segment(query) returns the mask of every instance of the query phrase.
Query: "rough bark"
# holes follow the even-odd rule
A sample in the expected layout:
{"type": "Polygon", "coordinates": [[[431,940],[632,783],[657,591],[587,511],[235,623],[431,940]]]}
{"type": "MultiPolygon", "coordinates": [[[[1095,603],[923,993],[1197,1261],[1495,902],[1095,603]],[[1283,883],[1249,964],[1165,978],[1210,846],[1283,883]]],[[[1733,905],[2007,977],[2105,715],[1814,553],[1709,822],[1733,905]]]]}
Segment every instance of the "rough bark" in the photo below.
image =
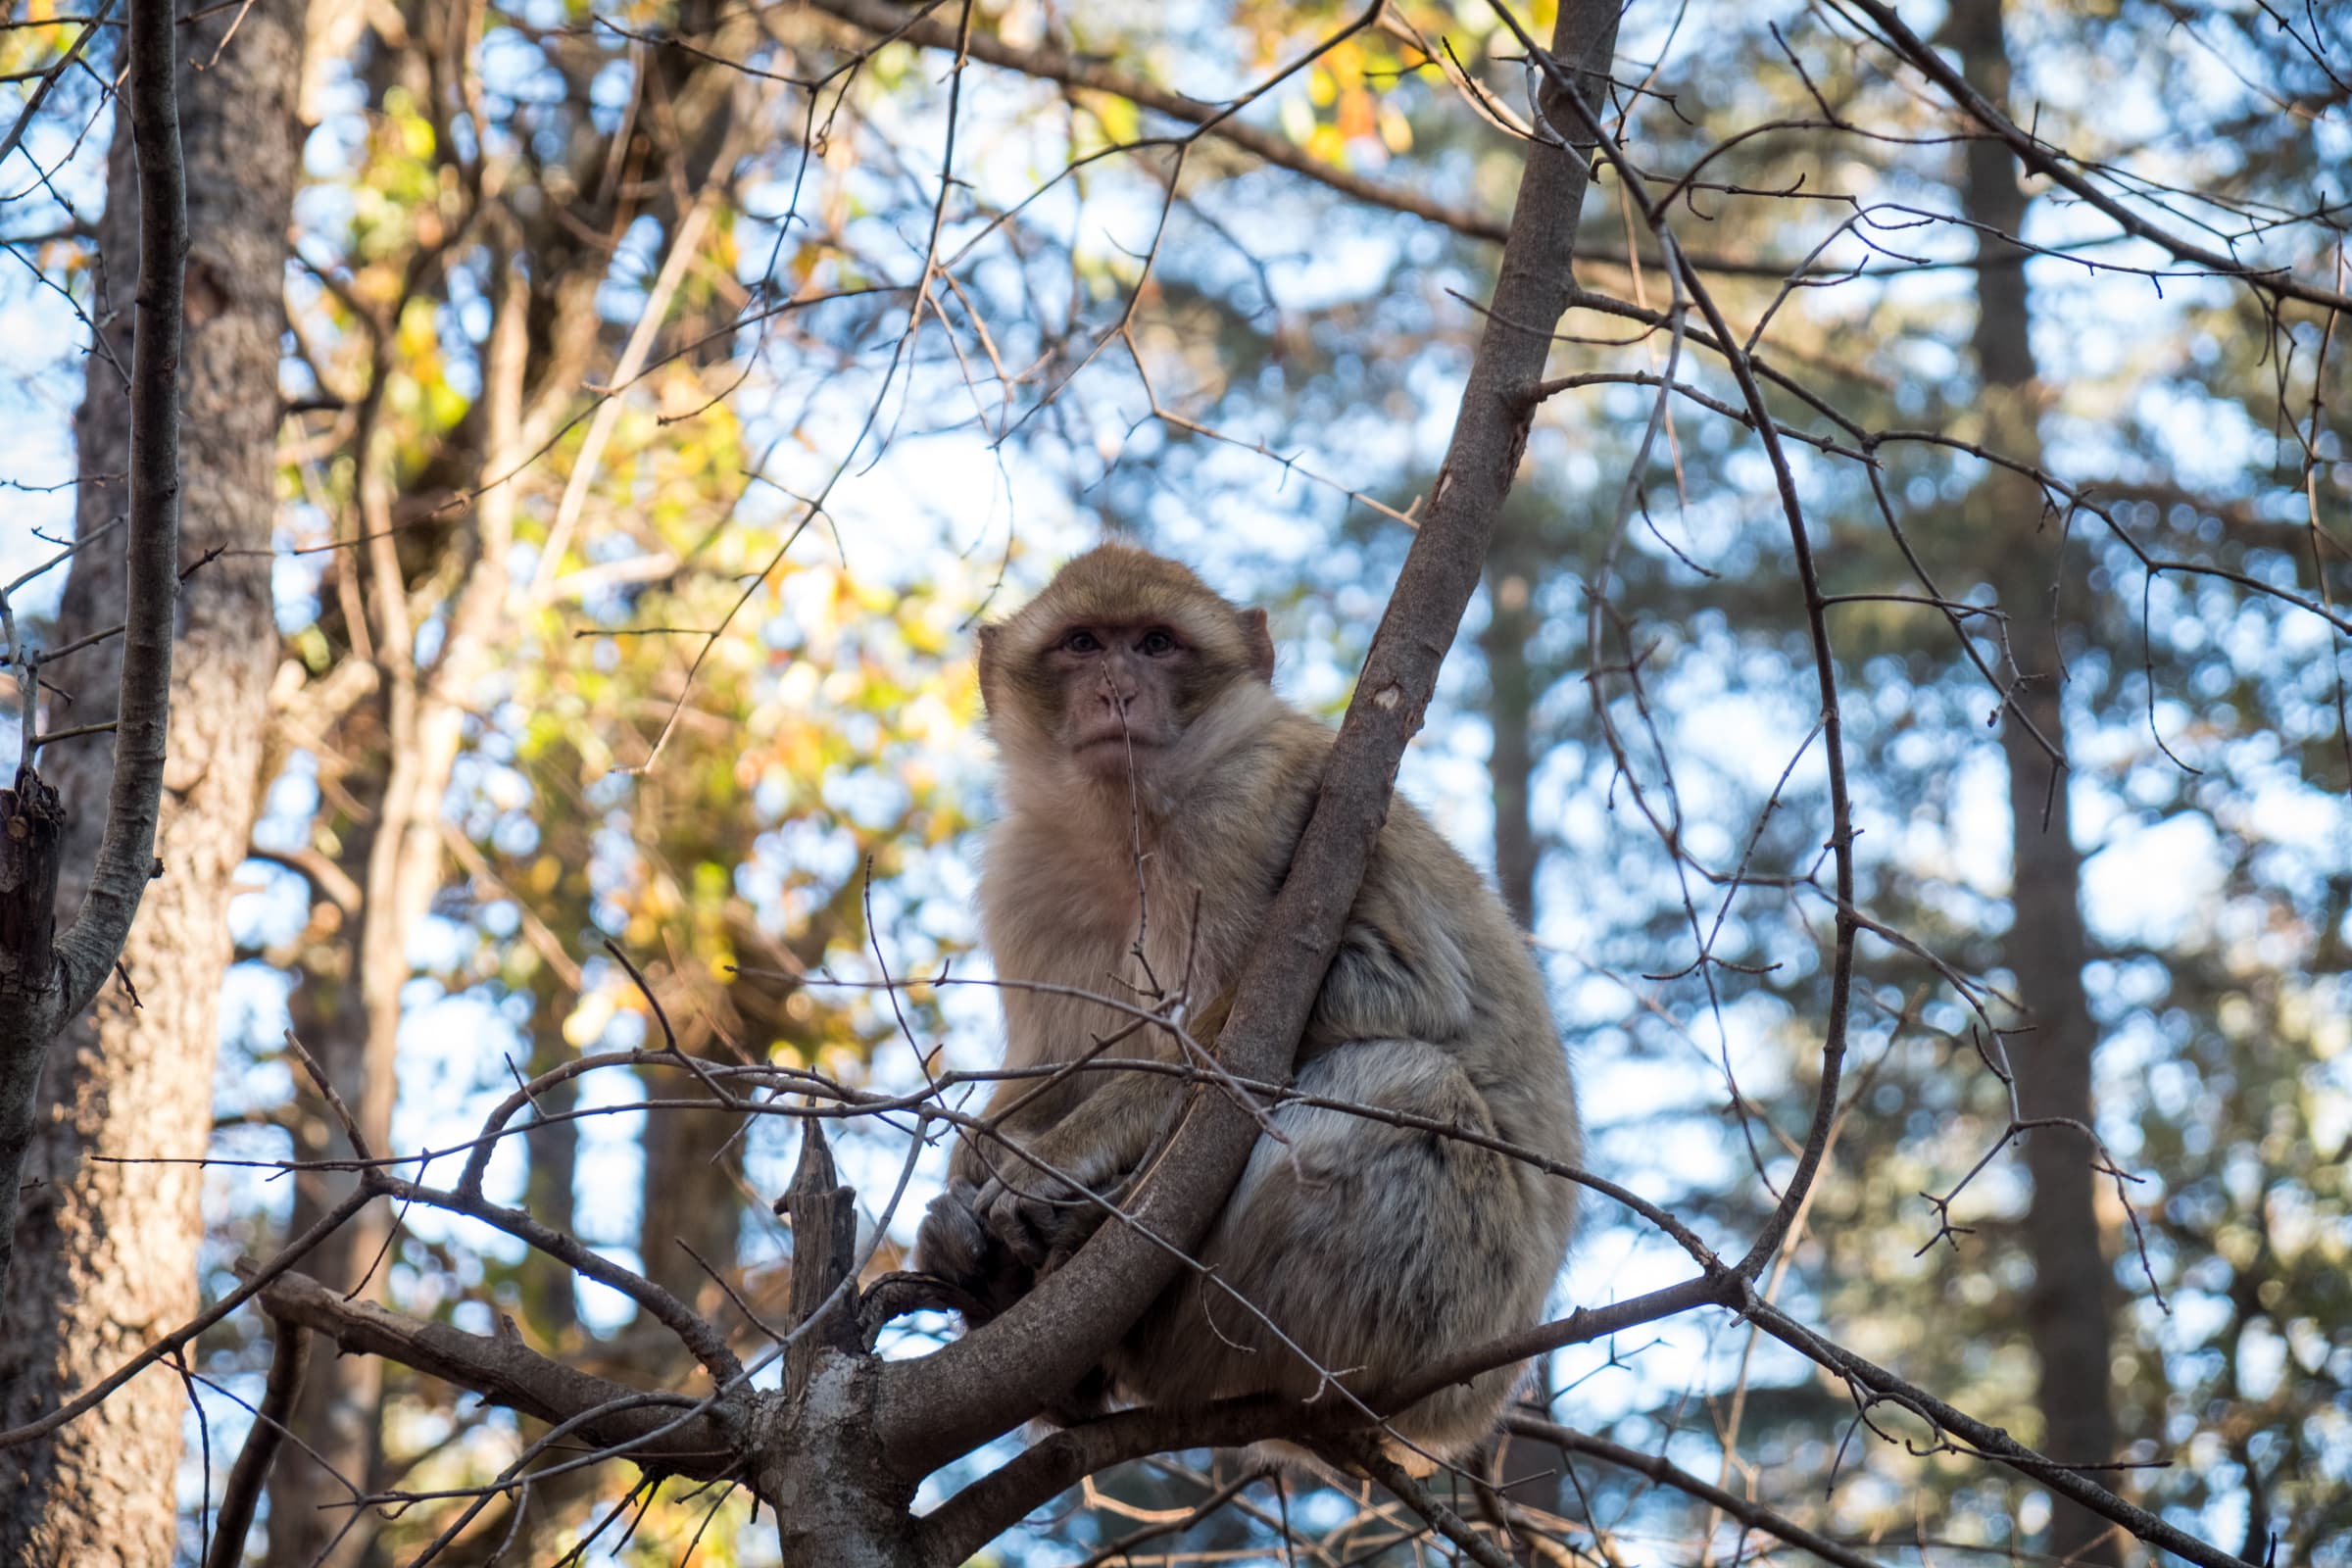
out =
{"type": "MultiPolygon", "coordinates": [[[[149,888],[121,959],[144,1005],[114,985],[50,1049],[16,1237],[16,1267],[0,1331],[0,1427],[37,1417],[194,1309],[199,1176],[191,1165],[96,1163],[92,1153],[198,1156],[209,1142],[218,994],[230,954],[223,907],[255,809],[267,685],[277,653],[269,573],[281,279],[297,150],[290,101],[299,70],[299,8],[288,0],[259,0],[179,27],[174,37],[190,233],[180,387],[183,427],[180,556],[193,572],[180,587],[156,882],[149,888]]],[[[150,1566],[172,1561],[183,1395],[176,1381],[155,1372],[50,1439],[13,1449],[0,1464],[0,1561],[150,1566]]],[[[76,524],[85,534],[123,510],[130,408],[110,361],[93,353],[77,429],[82,476],[76,524]]],[[[43,759],[71,819],[64,836],[60,910],[80,907],[103,829],[116,747],[103,738],[68,742],[43,759]]],[[[129,265],[138,232],[138,188],[128,116],[118,116],[99,243],[111,264],[98,316],[121,363],[130,359],[129,265]]],[[[76,557],[60,612],[59,643],[122,621],[127,581],[122,552],[97,549],[76,557]]],[[[54,675],[93,717],[104,717],[121,670],[120,639],[77,654],[54,675]]]]}
{"type": "MultiPolygon", "coordinates": [[[[2097,1035],[2083,985],[2087,942],[2080,896],[2082,858],[2072,836],[2068,778],[2042,742],[2064,754],[2064,524],[2045,508],[2038,487],[2006,469],[1993,469],[1972,499],[1972,537],[1987,553],[2020,679],[2001,732],[2012,823],[2012,923],[2005,956],[2031,1029],[2007,1040],[2023,1115],[2094,1125],[2091,1067],[2097,1035]]],[[[2118,1458],[2110,1375],[2113,1279],[2095,1200],[2092,1150],[2080,1132],[2053,1127],[2030,1134],[2025,1151],[2034,1190],[2024,1231],[2035,1274],[2027,1305],[2028,1326],[2039,1366],[2040,1449],[2062,1460],[2096,1464],[2118,1458]]],[[[2027,271],[2017,265],[1986,265],[1977,270],[1979,308],[1974,334],[1985,441],[2013,458],[2038,465],[2041,389],[2030,338],[2027,271]]],[[[2015,158],[2002,142],[1983,138],[1966,143],[1962,210],[1983,234],[2020,232],[2028,206],[2015,158]]],[[[1948,27],[1966,75],[1995,103],[2006,102],[2011,74],[2000,0],[1961,0],[1948,27]]],[[[2114,1564],[2122,1554],[2108,1521],[2055,1494],[2046,1549],[2076,1563],[2114,1564]]],[[[1984,261],[2009,264],[2014,248],[1988,237],[1979,241],[1984,261]]]]}

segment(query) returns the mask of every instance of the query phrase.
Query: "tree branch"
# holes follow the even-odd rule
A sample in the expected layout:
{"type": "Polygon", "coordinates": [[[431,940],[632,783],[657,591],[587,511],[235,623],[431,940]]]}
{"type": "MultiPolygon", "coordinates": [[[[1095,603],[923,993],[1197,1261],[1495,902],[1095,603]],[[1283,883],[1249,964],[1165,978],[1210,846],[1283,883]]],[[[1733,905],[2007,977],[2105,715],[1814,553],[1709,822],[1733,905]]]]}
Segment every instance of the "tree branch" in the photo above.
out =
{"type": "Polygon", "coordinates": [[[152,1342],[89,1389],[40,1418],[0,1433],[0,1451],[40,1439],[92,1410],[140,1372],[196,1340],[202,1333],[228,1316],[308,1254],[376,1195],[364,1185],[243,1279],[237,1288],[167,1335],[152,1342]]]}
{"type": "Polygon", "coordinates": [[[1343,1451],[1369,1476],[1392,1493],[1411,1510],[1484,1568],[1511,1568],[1511,1558],[1493,1543],[1481,1535],[1373,1443],[1366,1442],[1343,1451]]]}
{"type": "MultiPolygon", "coordinates": [[[[952,1568],[966,1561],[1031,1512],[1090,1475],[1145,1455],[1200,1447],[1233,1447],[1272,1438],[1318,1435],[1295,1402],[1258,1397],[1222,1401],[1195,1409],[1134,1408],[1050,1433],[994,1471],[965,1487],[922,1520],[924,1562],[952,1568]]],[[[1320,1436],[1342,1430],[1326,1416],[1320,1436]]],[[[1335,1407],[1330,1413],[1349,1422],[1353,1413],[1335,1407]]]]}
{"type": "Polygon", "coordinates": [[[88,892],[74,924],[57,941],[64,990],[56,1022],[60,1027],[88,1004],[115,966],[148,882],[158,873],[154,851],[168,741],[177,567],[180,483],[178,384],[183,337],[184,270],[188,239],[185,176],[175,90],[172,12],[169,0],[132,0],[128,24],[129,90],[140,196],[140,262],[132,372],[126,600],[113,775],[105,829],[88,892]]]}
{"type": "Polygon", "coordinates": [[[2252,270],[2231,256],[2199,246],[2143,218],[2054,154],[2048,145],[2018,125],[1970,83],[1962,73],[1909,28],[1884,0],[1854,0],[1855,8],[1870,18],[1896,51],[1937,86],[1960,109],[1991,134],[2007,144],[2028,172],[2042,175],[2084,201],[2133,235],[2154,244],[2179,261],[2209,270],[2218,276],[2241,278],[2261,290],[2333,310],[2352,311],[2352,295],[2303,282],[2281,269],[2252,270]]]}
{"type": "MultiPolygon", "coordinates": [[[[1100,62],[1048,46],[1022,47],[975,29],[965,51],[971,58],[1029,77],[1114,96],[1199,128],[1192,135],[1211,135],[1258,159],[1366,205],[1437,223],[1466,238],[1497,244],[1507,241],[1510,225],[1494,214],[1438,201],[1410,189],[1385,184],[1319,159],[1282,134],[1235,119],[1232,104],[1199,100],[1100,62]]],[[[958,28],[928,18],[911,22],[879,0],[811,0],[812,7],[874,35],[952,53],[958,49],[958,28]]],[[[1692,257],[1706,271],[1781,279],[1791,273],[1791,267],[1722,256],[1692,257]]],[[[1591,265],[1624,271],[1624,259],[1595,255],[1591,265]]],[[[1663,267],[1663,260],[1653,253],[1640,257],[1643,267],[1663,267]]]]}
{"type": "Polygon", "coordinates": [[[2132,1504],[2088,1477],[2019,1443],[2005,1431],[1981,1422],[1863,1357],[1826,1339],[1752,1294],[1740,1310],[1765,1332],[1845,1380],[1852,1389],[1907,1409],[1983,1456],[1994,1459],[2128,1530],[2139,1540],[2207,1568],[2256,1568],[2248,1562],[2173,1526],[2155,1514],[2132,1504]]]}
{"type": "Polygon", "coordinates": [[[286,1436],[302,1382],[309,1346],[308,1330],[281,1320],[274,1325],[274,1348],[262,1401],[254,1410],[254,1420],[224,1486],[205,1568],[240,1568],[255,1510],[272,1464],[286,1436]]]}
{"type": "Polygon", "coordinates": [[[599,1406],[620,1406],[594,1417],[580,1429],[584,1440],[599,1446],[628,1446],[627,1457],[640,1464],[703,1480],[722,1475],[739,1463],[740,1444],[712,1414],[681,1415],[699,1401],[677,1395],[672,1405],[646,1406],[644,1392],[598,1377],[532,1351],[517,1339],[483,1337],[347,1298],[306,1275],[288,1272],[263,1291],[263,1306],[275,1318],[327,1336],[343,1352],[380,1355],[474,1392],[490,1401],[558,1425],[599,1406]]]}
{"type": "MultiPolygon", "coordinates": [[[[1494,217],[1382,184],[1319,161],[1282,135],[1233,119],[1231,105],[1197,100],[1112,67],[1045,46],[1022,48],[975,28],[965,49],[971,58],[1038,79],[1108,94],[1200,128],[1269,164],[1288,170],[1366,204],[1436,222],[1469,237],[1497,242],[1507,240],[1507,227],[1494,217]]],[[[813,8],[878,36],[891,37],[920,47],[956,52],[960,47],[957,27],[929,18],[909,23],[905,14],[878,0],[811,0],[813,8]]]]}
{"type": "Polygon", "coordinates": [[[1767,1534],[1839,1568],[1881,1568],[1875,1560],[1782,1516],[1772,1510],[1679,1468],[1665,1458],[1546,1421],[1515,1414],[1504,1422],[1508,1432],[1568,1451],[1588,1454],[1681,1492],[1719,1510],[1747,1528],[1767,1534]]]}

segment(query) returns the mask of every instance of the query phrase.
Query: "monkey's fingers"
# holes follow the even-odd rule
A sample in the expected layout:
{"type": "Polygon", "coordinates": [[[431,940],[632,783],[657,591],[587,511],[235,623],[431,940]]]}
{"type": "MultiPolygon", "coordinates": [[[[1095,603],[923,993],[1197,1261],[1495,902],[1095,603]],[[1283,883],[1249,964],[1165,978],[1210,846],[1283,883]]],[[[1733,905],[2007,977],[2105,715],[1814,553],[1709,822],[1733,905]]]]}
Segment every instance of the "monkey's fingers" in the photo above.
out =
{"type": "Polygon", "coordinates": [[[1050,1251],[1042,1233],[1050,1211],[1041,1200],[1006,1189],[998,1191],[985,1204],[983,1213],[988,1230],[1021,1263],[1034,1270],[1043,1266],[1050,1251]]]}
{"type": "Polygon", "coordinates": [[[997,1245],[964,1196],[952,1187],[931,1201],[918,1228],[914,1259],[920,1269],[967,1289],[989,1274],[989,1256],[997,1245]]]}
{"type": "Polygon", "coordinates": [[[1034,1174],[1018,1189],[993,1180],[983,1191],[979,1207],[987,1227],[1011,1254],[1030,1269],[1041,1271],[1067,1250],[1073,1221],[1081,1221],[1095,1206],[1089,1199],[1057,1180],[1034,1174]]]}
{"type": "Polygon", "coordinates": [[[1047,1273],[1064,1263],[1102,1223],[1107,1213],[1099,1200],[1056,1180],[1041,1179],[1026,1191],[1001,1190],[982,1208],[987,1225],[1009,1251],[1037,1273],[1047,1273]]]}

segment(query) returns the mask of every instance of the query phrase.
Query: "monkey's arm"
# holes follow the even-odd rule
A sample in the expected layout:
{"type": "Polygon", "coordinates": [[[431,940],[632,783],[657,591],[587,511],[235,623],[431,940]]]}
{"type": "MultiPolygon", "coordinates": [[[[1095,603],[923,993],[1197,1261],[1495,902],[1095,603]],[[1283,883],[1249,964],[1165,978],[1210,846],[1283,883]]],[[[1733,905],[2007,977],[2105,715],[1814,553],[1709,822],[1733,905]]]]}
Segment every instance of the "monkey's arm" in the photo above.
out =
{"type": "Polygon", "coordinates": [[[1050,1127],[1008,1140],[1018,1148],[998,1148],[990,1159],[995,1173],[974,1194],[972,1208],[988,1231],[1027,1267],[1044,1272],[1065,1260],[1107,1217],[1109,1205],[1121,1200],[1135,1177],[1157,1152],[1180,1118],[1190,1090],[1183,1079],[1161,1073],[1114,1072],[1067,1115],[1050,1127]]]}
{"type": "MultiPolygon", "coordinates": [[[[1030,1085],[1014,1082],[999,1085],[987,1128],[963,1132],[952,1159],[948,1189],[931,1202],[917,1234],[917,1264],[962,1288],[996,1314],[1031,1288],[1038,1273],[1066,1259],[1098,1228],[1140,1169],[1153,1157],[1180,1117],[1188,1084],[1173,1075],[1100,1068],[1081,1072],[1068,1084],[1032,1098],[1030,1085]]],[[[1231,1004],[1224,996],[1191,1023],[1188,1033],[1208,1050],[1231,1004]]]]}
{"type": "MultiPolygon", "coordinates": [[[[1089,1073],[1082,1097],[1050,1124],[1009,1139],[1032,1157],[1001,1147],[989,1153],[990,1179],[982,1184],[973,1205],[986,1227],[1028,1266],[1042,1271],[1060,1264],[1097,1229],[1173,1134],[1196,1085],[1174,1074],[1103,1068],[1089,1073]]],[[[1180,1060],[1195,1053],[1212,1058],[1235,997],[1229,988],[1181,1022],[1182,1036],[1165,1026],[1145,1031],[1148,1052],[1180,1060]]]]}
{"type": "Polygon", "coordinates": [[[1105,1202],[1116,1202],[1180,1113],[1178,1081],[1157,1075],[1121,1074],[1057,1122],[1027,1133],[973,1134],[958,1148],[947,1189],[930,1202],[917,1233],[916,1266],[956,1285],[980,1304],[966,1319],[975,1324],[992,1319],[1028,1292],[1039,1274],[1066,1260],[1106,1217],[1105,1202]]]}
{"type": "Polygon", "coordinates": [[[958,1131],[945,1190],[931,1200],[917,1231],[915,1267],[953,1283],[979,1303],[982,1310],[965,1314],[975,1326],[1001,1313],[1035,1284],[1036,1268],[1013,1253],[986,1221],[987,1201],[1004,1189],[995,1177],[1008,1163],[1026,1169],[1007,1144],[1025,1144],[1069,1114],[1074,1102],[1067,1089],[1036,1092],[1035,1086],[1018,1082],[997,1084],[981,1125],[958,1131]]]}
{"type": "Polygon", "coordinates": [[[931,1200],[918,1229],[914,1258],[915,1266],[959,1288],[977,1306],[966,1310],[967,1321],[975,1326],[996,1316],[1024,1295],[1034,1283],[1036,1271],[1018,1261],[983,1223],[976,1205],[981,1187],[955,1175],[945,1191],[931,1200]]]}

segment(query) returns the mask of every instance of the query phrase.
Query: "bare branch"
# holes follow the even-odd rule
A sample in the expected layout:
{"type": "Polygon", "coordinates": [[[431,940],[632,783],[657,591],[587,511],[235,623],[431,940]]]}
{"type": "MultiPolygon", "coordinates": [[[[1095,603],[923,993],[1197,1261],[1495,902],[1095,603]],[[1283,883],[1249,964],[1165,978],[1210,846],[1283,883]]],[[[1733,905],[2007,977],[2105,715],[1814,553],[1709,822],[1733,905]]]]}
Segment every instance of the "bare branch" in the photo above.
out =
{"type": "Polygon", "coordinates": [[[2217,276],[2236,278],[2281,299],[2293,299],[2335,310],[2352,309],[2352,295],[2303,282],[2281,269],[2251,269],[2231,256],[2197,245],[2147,220],[2090,180],[2047,143],[2018,125],[1973,85],[1947,59],[1914,33],[1885,0],[1851,0],[1857,10],[1868,16],[1901,56],[1932,80],[1964,113],[2008,145],[2028,172],[2047,177],[2099,211],[2129,232],[2154,244],[2178,260],[2208,270],[2217,276]]]}
{"type": "Polygon", "coordinates": [[[1546,1421],[1517,1415],[1507,1418],[1506,1427],[1513,1435],[1531,1438],[1566,1451],[1585,1453],[1646,1477],[1706,1503],[1750,1529],[1760,1531],[1840,1568],[1880,1568],[1875,1560],[1761,1505],[1681,1469],[1665,1458],[1546,1421]]]}
{"type": "Polygon", "coordinates": [[[262,1402],[255,1410],[253,1424],[225,1482],[215,1529],[205,1568],[239,1568],[244,1558],[244,1544],[268,1475],[285,1437],[301,1386],[309,1346],[308,1330],[283,1320],[275,1325],[275,1344],[262,1402]]]}
{"type": "Polygon", "coordinates": [[[678,1426],[680,1413],[704,1402],[685,1396],[663,1396],[660,1404],[647,1404],[644,1394],[536,1353],[514,1338],[488,1338],[354,1299],[305,1275],[288,1272],[264,1291],[264,1304],[273,1316],[328,1337],[344,1353],[379,1354],[475,1392],[494,1402],[557,1424],[607,1405],[619,1406],[588,1422],[582,1436],[599,1446],[628,1445],[633,1460],[705,1479],[727,1472],[734,1462],[735,1443],[711,1414],[694,1415],[678,1426]]]}

